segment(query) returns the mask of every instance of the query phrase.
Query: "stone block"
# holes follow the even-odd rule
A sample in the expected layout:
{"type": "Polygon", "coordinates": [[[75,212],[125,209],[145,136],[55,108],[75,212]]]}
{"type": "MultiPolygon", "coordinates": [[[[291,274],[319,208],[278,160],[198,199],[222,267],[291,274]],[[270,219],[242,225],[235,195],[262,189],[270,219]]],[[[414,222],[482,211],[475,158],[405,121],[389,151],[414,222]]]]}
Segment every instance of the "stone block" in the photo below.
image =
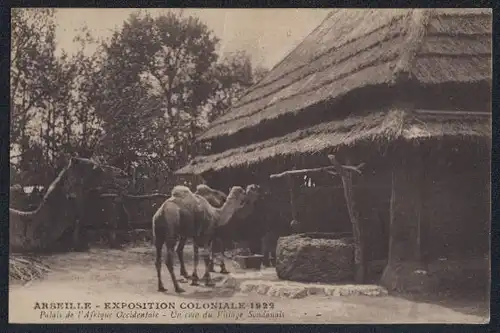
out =
{"type": "Polygon", "coordinates": [[[279,238],[276,253],[276,268],[277,274],[280,279],[302,282],[334,283],[352,280],[354,275],[354,245],[352,239],[348,237],[339,239],[315,238],[306,234],[298,234],[279,238]]]}

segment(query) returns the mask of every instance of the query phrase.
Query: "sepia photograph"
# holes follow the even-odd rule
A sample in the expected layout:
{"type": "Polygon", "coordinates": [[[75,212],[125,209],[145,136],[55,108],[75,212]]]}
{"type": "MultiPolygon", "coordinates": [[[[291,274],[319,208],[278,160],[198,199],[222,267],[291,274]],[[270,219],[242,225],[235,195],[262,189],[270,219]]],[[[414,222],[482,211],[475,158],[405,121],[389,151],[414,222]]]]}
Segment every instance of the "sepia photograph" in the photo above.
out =
{"type": "Polygon", "coordinates": [[[9,247],[9,323],[21,323],[296,324],[485,324],[490,322],[491,259],[492,8],[307,9],[145,8],[12,8],[11,13],[9,247]]]}

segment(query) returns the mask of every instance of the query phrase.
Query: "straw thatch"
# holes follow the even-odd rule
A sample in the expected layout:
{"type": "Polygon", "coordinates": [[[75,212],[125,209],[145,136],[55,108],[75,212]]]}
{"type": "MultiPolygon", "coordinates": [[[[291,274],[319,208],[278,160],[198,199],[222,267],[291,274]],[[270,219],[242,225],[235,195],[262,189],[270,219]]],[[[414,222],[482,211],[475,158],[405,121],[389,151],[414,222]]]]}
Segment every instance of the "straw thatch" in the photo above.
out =
{"type": "Polygon", "coordinates": [[[23,283],[28,283],[36,279],[42,278],[44,276],[50,271],[50,268],[38,260],[34,258],[29,258],[15,255],[9,256],[9,281],[19,281],[23,283]]]}
{"type": "Polygon", "coordinates": [[[398,109],[388,111],[370,112],[363,116],[353,116],[343,120],[327,122],[315,126],[290,133],[284,136],[271,139],[246,146],[232,149],[216,154],[205,156],[200,156],[192,160],[192,162],[176,172],[199,174],[209,171],[218,171],[223,169],[250,165],[274,158],[301,154],[322,153],[333,148],[338,149],[351,146],[363,141],[367,141],[379,144],[387,143],[397,140],[421,140],[448,136],[470,138],[491,138],[491,117],[478,114],[427,114],[398,109]]]}
{"type": "Polygon", "coordinates": [[[262,80],[250,89],[228,113],[215,120],[209,129],[198,138],[203,140],[232,135],[244,129],[257,127],[265,121],[274,120],[283,115],[306,111],[311,106],[326,101],[336,99],[362,87],[386,85],[395,85],[399,77],[406,77],[420,85],[437,85],[445,83],[475,83],[491,80],[491,67],[492,11],[487,9],[345,9],[332,11],[320,26],[315,30],[262,80]]]}

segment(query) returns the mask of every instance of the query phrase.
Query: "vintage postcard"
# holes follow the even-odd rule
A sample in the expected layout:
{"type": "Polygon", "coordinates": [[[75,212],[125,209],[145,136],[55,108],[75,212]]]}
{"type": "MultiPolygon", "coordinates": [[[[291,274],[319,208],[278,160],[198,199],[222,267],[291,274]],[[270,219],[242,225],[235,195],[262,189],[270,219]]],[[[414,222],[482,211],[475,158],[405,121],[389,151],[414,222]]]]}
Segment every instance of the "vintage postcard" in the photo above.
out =
{"type": "Polygon", "coordinates": [[[365,323],[489,323],[490,314],[490,166],[492,142],[492,9],[106,9],[12,8],[11,89],[9,323],[271,323],[332,324],[365,323]]]}

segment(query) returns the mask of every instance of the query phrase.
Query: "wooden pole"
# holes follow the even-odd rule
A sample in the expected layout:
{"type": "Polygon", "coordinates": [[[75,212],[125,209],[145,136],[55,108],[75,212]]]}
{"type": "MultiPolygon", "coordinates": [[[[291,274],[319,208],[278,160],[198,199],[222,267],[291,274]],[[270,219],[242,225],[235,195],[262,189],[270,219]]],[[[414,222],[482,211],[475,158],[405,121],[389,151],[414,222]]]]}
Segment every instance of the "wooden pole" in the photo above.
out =
{"type": "Polygon", "coordinates": [[[113,207],[111,217],[111,227],[109,232],[110,232],[109,244],[111,248],[114,248],[118,247],[117,240],[118,221],[119,217],[119,209],[121,208],[122,202],[122,201],[120,196],[114,198],[112,206],[113,207]]]}
{"type": "Polygon", "coordinates": [[[420,270],[425,270],[421,263],[422,241],[421,230],[425,221],[421,220],[423,178],[422,159],[418,152],[407,149],[399,152],[399,159],[393,163],[390,215],[390,232],[388,262],[381,279],[381,284],[390,290],[409,291],[418,291],[425,287],[427,276],[415,273],[420,270]],[[415,283],[417,277],[419,282],[415,283]]]}
{"type": "Polygon", "coordinates": [[[115,198],[120,197],[124,199],[137,200],[143,200],[160,198],[164,198],[166,199],[170,197],[168,194],[156,193],[141,195],[117,194],[119,193],[103,193],[99,195],[102,198],[115,198]]]}
{"type": "MultiPolygon", "coordinates": [[[[315,173],[320,172],[327,172],[334,175],[338,175],[336,174],[338,173],[331,171],[336,169],[335,168],[334,166],[326,166],[328,167],[323,167],[307,169],[295,170],[291,170],[276,174],[272,174],[270,175],[270,179],[274,179],[292,175],[298,175],[315,173]]],[[[343,169],[353,171],[358,173],[361,174],[360,168],[364,165],[364,163],[357,166],[353,166],[343,165],[342,167],[343,169]]]]}
{"type": "Polygon", "coordinates": [[[355,281],[358,283],[363,283],[365,279],[365,269],[364,244],[362,230],[360,226],[358,210],[357,211],[353,194],[352,179],[352,174],[337,161],[334,155],[328,155],[328,157],[336,169],[337,173],[340,175],[343,185],[346,202],[350,219],[352,224],[355,247],[355,254],[354,258],[355,264],[355,281]]]}
{"type": "MultiPolygon", "coordinates": [[[[417,262],[422,263],[422,213],[424,196],[423,195],[423,191],[425,184],[425,176],[424,167],[423,154],[419,153],[415,153],[413,165],[415,169],[415,177],[417,181],[415,185],[416,197],[417,204],[415,210],[416,208],[416,217],[417,221],[416,234],[416,241],[415,258],[417,262]]],[[[418,142],[415,142],[415,148],[416,152],[421,152],[422,148],[420,147],[418,142]]]]}
{"type": "Polygon", "coordinates": [[[66,209],[73,209],[76,214],[74,222],[74,227],[72,237],[72,246],[74,250],[78,250],[80,246],[80,232],[82,216],[83,209],[82,207],[83,203],[81,202],[82,198],[78,198],[75,193],[69,193],[67,196],[69,200],[70,204],[66,209]]]}
{"type": "Polygon", "coordinates": [[[293,179],[291,175],[288,175],[287,179],[289,187],[290,198],[291,210],[292,216],[292,220],[298,221],[297,220],[297,215],[295,207],[294,188],[294,184],[293,179]]]}

